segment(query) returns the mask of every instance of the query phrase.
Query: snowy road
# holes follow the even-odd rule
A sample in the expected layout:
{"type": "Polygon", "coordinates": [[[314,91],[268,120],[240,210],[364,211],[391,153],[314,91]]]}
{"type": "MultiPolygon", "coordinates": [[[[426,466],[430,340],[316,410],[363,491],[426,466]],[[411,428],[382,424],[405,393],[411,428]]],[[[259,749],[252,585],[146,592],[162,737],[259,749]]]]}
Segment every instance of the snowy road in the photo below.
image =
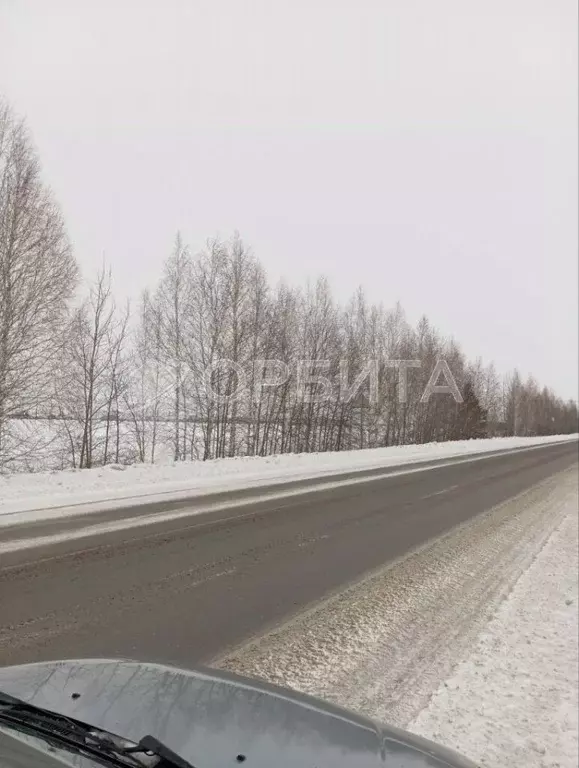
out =
{"type": "MultiPolygon", "coordinates": [[[[8,552],[0,562],[0,664],[69,657],[121,656],[185,664],[211,662],[318,694],[383,719],[427,733],[493,765],[505,766],[484,750],[486,732],[497,725],[496,709],[505,707],[499,696],[505,674],[517,691],[536,693],[547,704],[538,714],[547,724],[558,705],[568,718],[573,669],[571,656],[567,671],[556,665],[562,649],[545,637],[533,637],[533,644],[552,656],[553,680],[540,677],[529,690],[521,684],[534,660],[509,651],[513,664],[501,672],[488,662],[484,632],[492,631],[494,613],[501,627],[511,619],[500,619],[501,602],[516,584],[514,595],[530,566],[558,545],[552,534],[560,526],[559,540],[568,543],[576,506],[577,450],[576,442],[441,466],[424,471],[375,477],[363,483],[320,490],[281,500],[274,498],[143,527],[8,552]],[[480,668],[486,676],[485,698],[490,708],[478,713],[472,701],[480,692],[473,674],[480,668]],[[472,695],[445,701],[445,681],[452,691],[455,676],[472,695]],[[444,719],[451,705],[462,711],[455,730],[444,719]],[[481,726],[472,735],[470,721],[481,726]]],[[[569,555],[550,581],[556,612],[547,622],[566,622],[576,606],[570,584],[577,567],[569,555]]],[[[512,748],[533,749],[530,766],[554,766],[541,741],[529,746],[523,720],[513,721],[514,747],[497,731],[503,757],[512,748]]],[[[565,726],[559,753],[562,768],[574,768],[563,759],[573,734],[565,726]]],[[[544,598],[540,614],[546,618],[550,598],[544,598]]],[[[508,638],[508,631],[499,631],[500,643],[508,638]]],[[[555,563],[563,558],[556,548],[555,563]]]]}

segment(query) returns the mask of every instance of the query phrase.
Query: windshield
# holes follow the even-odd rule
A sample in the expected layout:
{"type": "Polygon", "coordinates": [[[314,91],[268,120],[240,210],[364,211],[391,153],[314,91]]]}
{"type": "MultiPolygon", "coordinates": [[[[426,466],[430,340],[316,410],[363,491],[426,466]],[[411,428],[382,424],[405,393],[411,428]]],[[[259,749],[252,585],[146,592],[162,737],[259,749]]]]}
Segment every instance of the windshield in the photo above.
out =
{"type": "MultiPolygon", "coordinates": [[[[14,730],[18,735],[19,739],[38,749],[54,755],[56,752],[79,757],[75,764],[91,761],[118,768],[195,768],[190,764],[152,736],[145,736],[137,744],[126,739],[74,719],[32,705],[6,694],[0,693],[0,726],[14,730]]],[[[16,746],[12,742],[12,751],[16,746]]]]}
{"type": "Polygon", "coordinates": [[[0,764],[5,768],[10,768],[27,764],[40,766],[44,765],[48,768],[56,768],[60,765],[76,768],[102,768],[103,762],[92,759],[88,756],[74,752],[51,741],[18,728],[0,723],[0,764]]]}

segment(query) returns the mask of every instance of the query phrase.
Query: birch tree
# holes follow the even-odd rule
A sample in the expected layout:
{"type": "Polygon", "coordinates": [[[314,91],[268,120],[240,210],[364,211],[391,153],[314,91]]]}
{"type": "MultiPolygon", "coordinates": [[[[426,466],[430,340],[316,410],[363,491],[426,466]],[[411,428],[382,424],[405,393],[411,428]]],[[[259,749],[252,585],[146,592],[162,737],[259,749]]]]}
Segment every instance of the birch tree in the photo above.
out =
{"type": "MultiPolygon", "coordinates": [[[[0,101],[0,467],[7,464],[14,449],[9,433],[8,416],[16,414],[28,414],[48,406],[52,388],[50,384],[55,374],[56,344],[61,337],[59,330],[66,319],[68,302],[73,295],[77,283],[78,271],[69,243],[60,211],[42,178],[39,160],[24,122],[17,119],[6,104],[0,101]]],[[[20,456],[26,449],[21,440],[18,449],[20,456]]]]}

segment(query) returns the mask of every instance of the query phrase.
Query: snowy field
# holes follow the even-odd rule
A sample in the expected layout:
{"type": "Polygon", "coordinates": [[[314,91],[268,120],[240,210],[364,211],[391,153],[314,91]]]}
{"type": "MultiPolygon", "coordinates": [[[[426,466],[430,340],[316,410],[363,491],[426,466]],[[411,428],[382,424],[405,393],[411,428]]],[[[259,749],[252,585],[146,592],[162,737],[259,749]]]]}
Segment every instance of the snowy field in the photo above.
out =
{"type": "Polygon", "coordinates": [[[322,697],[445,744],[488,768],[577,768],[577,698],[578,692],[577,595],[577,473],[575,467],[547,480],[369,576],[266,635],[214,661],[220,666],[322,697]]]}
{"type": "MultiPolygon", "coordinates": [[[[519,437],[450,442],[317,454],[287,454],[264,457],[245,457],[207,461],[189,461],[163,465],[138,464],[132,465],[111,465],[87,470],[68,470],[0,475],[0,525],[17,523],[15,513],[39,511],[38,517],[50,516],[49,509],[81,504],[98,504],[98,509],[141,500],[163,500],[264,485],[277,482],[305,479],[335,473],[382,467],[386,468],[424,461],[457,457],[545,444],[560,441],[577,440],[577,436],[564,435],[532,438],[519,437]]],[[[89,505],[87,512],[96,510],[89,505]]]]}

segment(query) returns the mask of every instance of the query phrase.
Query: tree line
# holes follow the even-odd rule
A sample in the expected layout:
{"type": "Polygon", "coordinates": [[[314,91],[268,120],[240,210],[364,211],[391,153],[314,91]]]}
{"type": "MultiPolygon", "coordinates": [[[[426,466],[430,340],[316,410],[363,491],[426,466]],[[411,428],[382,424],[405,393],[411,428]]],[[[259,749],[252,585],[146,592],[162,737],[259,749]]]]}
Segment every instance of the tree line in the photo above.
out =
{"type": "Polygon", "coordinates": [[[530,377],[525,380],[515,371],[500,376],[493,365],[467,359],[456,340],[443,337],[425,317],[412,326],[400,305],[390,308],[369,302],[360,288],[346,304],[336,301],[325,277],[305,286],[271,285],[262,264],[237,234],[227,240],[212,239],[196,254],[177,236],[157,284],[144,292],[135,309],[115,304],[111,270],[103,267],[84,296],[79,294],[80,272],[69,243],[61,213],[43,179],[27,127],[4,105],[0,105],[0,470],[46,467],[90,467],[111,463],[156,461],[168,451],[173,461],[295,452],[333,451],[500,435],[542,435],[577,432],[577,403],[566,402],[530,377]],[[445,361],[461,396],[438,394],[423,398],[439,361],[445,361]]]}

